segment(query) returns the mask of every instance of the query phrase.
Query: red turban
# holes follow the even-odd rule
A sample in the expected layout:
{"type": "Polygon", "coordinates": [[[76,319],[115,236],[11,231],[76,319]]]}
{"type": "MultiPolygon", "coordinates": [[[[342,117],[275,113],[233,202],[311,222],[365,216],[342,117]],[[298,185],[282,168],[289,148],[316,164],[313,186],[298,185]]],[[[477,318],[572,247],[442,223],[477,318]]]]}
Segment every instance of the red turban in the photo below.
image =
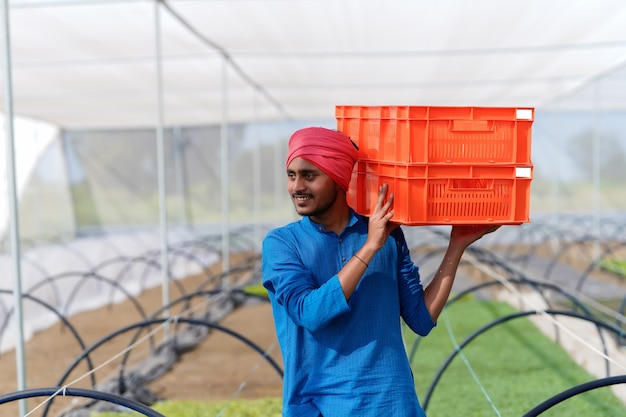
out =
{"type": "Polygon", "coordinates": [[[286,162],[287,168],[294,158],[300,157],[314,164],[330,177],[343,189],[347,192],[354,165],[358,158],[358,151],[356,147],[349,137],[340,132],[320,127],[309,127],[294,132],[289,141],[289,150],[286,162]]]}

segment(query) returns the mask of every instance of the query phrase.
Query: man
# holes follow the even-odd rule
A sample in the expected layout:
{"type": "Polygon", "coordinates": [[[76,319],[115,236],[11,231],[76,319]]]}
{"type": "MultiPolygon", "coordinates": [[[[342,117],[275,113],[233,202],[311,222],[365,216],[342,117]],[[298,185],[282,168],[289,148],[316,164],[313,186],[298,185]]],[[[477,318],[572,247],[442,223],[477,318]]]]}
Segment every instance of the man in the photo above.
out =
{"type": "Polygon", "coordinates": [[[417,268],[412,262],[402,229],[390,221],[393,215],[393,195],[387,196],[386,184],[381,187],[375,207],[369,218],[358,215],[347,205],[346,194],[358,151],[353,142],[342,133],[323,128],[312,127],[296,131],[290,139],[287,161],[288,190],[296,210],[302,219],[269,232],[263,243],[263,284],[267,288],[272,305],[275,325],[284,362],[283,416],[305,417],[388,416],[407,417],[424,416],[415,391],[414,380],[401,335],[401,318],[418,334],[427,335],[434,326],[449,296],[462,254],[469,245],[498,227],[468,226],[453,226],[448,247],[438,271],[426,289],[421,284],[417,268]]]}

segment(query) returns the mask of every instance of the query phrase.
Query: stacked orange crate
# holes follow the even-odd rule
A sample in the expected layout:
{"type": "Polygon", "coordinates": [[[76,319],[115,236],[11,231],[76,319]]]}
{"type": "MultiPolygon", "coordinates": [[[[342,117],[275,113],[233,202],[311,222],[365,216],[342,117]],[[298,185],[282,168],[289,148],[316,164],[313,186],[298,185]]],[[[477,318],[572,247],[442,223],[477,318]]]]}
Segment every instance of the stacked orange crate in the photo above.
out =
{"type": "Polygon", "coordinates": [[[369,215],[376,201],[379,186],[387,182],[395,197],[393,221],[408,225],[492,224],[520,224],[529,221],[529,201],[533,167],[531,160],[531,131],[534,115],[534,108],[469,107],[416,106],[336,106],[337,129],[350,137],[359,147],[360,156],[355,167],[348,196],[349,203],[359,213],[369,215]]]}

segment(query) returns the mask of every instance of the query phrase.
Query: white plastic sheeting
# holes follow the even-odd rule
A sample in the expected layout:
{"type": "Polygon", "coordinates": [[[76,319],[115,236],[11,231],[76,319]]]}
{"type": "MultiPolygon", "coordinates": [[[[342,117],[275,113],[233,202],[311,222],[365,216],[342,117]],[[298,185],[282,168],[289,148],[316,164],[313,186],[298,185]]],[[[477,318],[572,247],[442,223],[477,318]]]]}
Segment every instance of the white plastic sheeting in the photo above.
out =
{"type": "MultiPolygon", "coordinates": [[[[67,318],[74,314],[123,301],[159,284],[161,279],[158,256],[159,235],[145,229],[102,236],[86,237],[65,242],[51,243],[23,251],[22,285],[24,293],[30,296],[24,299],[24,337],[27,342],[34,333],[47,328],[59,321],[59,314],[67,318]]],[[[171,244],[183,248],[196,257],[188,259],[174,254],[170,272],[173,280],[204,272],[202,266],[210,266],[218,260],[215,253],[199,250],[189,244],[199,237],[180,229],[173,233],[171,244]]],[[[15,313],[12,309],[12,295],[5,291],[0,293],[0,322],[2,326],[0,333],[0,355],[15,347],[15,321],[10,318],[15,313]]],[[[9,270],[11,260],[8,255],[0,253],[0,270],[9,270]]],[[[0,290],[7,290],[8,283],[3,283],[0,290]]],[[[182,249],[178,255],[186,253],[182,249]]]]}
{"type": "MultiPolygon", "coordinates": [[[[333,118],[335,104],[376,104],[534,106],[549,105],[554,98],[583,87],[587,82],[626,63],[626,3],[621,0],[494,0],[384,1],[362,0],[171,0],[161,2],[164,104],[165,125],[218,124],[224,117],[225,102],[229,121],[333,118]]],[[[154,126],[157,119],[154,1],[13,0],[10,4],[15,113],[51,121],[65,128],[154,126]]],[[[598,104],[606,108],[625,108],[624,88],[598,104]]],[[[590,106],[586,101],[569,106],[590,106]]]]}
{"type": "MultiPolygon", "coordinates": [[[[41,155],[57,136],[59,132],[57,128],[53,125],[48,123],[21,117],[16,117],[14,121],[15,151],[16,181],[16,185],[18,196],[21,195],[32,173],[36,168],[41,155]]],[[[0,190],[0,195],[4,196],[8,194],[6,176],[7,171],[6,162],[6,148],[0,145],[0,190]]],[[[0,204],[0,235],[4,235],[7,226],[6,221],[8,214],[8,208],[6,204],[0,204]]],[[[4,144],[5,138],[5,132],[0,130],[0,144],[4,144]]],[[[0,114],[0,124],[4,124],[4,117],[0,114]]],[[[7,202],[3,198],[0,201],[7,202]]]]}

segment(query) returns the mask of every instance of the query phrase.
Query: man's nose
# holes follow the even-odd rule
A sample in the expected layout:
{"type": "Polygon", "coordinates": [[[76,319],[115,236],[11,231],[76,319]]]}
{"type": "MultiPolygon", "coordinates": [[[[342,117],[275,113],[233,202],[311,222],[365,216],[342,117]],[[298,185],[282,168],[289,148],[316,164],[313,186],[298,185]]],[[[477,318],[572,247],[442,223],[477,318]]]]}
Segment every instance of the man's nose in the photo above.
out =
{"type": "Polygon", "coordinates": [[[296,176],[293,181],[292,186],[293,191],[300,191],[305,189],[306,188],[304,179],[300,176],[296,176]]]}

